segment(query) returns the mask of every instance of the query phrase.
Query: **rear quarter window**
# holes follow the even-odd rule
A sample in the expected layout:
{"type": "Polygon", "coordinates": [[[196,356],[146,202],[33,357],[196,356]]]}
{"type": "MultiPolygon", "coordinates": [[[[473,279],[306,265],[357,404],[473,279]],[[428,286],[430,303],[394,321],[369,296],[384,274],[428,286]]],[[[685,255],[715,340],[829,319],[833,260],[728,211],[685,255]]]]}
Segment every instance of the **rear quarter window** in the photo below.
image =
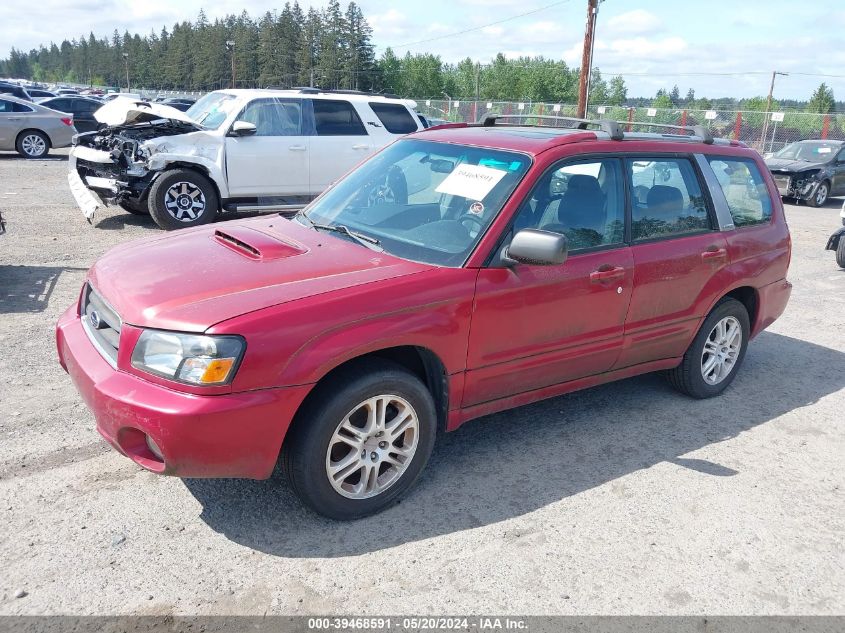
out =
{"type": "Polygon", "coordinates": [[[708,157],[708,161],[714,172],[724,194],[735,226],[739,228],[755,225],[769,223],[772,215],[772,203],[764,180],[754,161],[750,159],[746,159],[730,157],[708,157]]]}
{"type": "Polygon", "coordinates": [[[347,101],[318,99],[313,99],[313,107],[316,132],[318,136],[367,136],[367,132],[353,105],[347,101]]]}
{"type": "Polygon", "coordinates": [[[386,103],[370,102],[369,105],[387,131],[393,134],[407,134],[417,130],[417,124],[412,115],[404,105],[396,103],[386,103]]]}

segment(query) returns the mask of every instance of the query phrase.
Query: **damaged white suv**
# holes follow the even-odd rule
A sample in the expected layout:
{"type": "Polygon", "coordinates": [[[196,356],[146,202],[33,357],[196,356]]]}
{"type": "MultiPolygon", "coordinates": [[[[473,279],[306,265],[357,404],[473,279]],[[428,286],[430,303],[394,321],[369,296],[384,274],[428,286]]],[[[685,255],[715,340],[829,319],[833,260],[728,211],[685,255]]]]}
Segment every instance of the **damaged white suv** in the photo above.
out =
{"type": "MultiPolygon", "coordinates": [[[[243,210],[296,209],[302,207],[360,161],[405,134],[424,128],[411,101],[379,95],[347,91],[326,91],[311,88],[288,90],[225,90],[209,93],[184,113],[165,105],[117,97],[94,114],[104,128],[76,136],[70,155],[68,180],[76,201],[90,220],[100,205],[117,205],[134,214],[150,213],[159,226],[168,230],[210,223],[221,210],[243,210]]],[[[385,195],[402,197],[403,191],[391,191],[385,195]]]]}

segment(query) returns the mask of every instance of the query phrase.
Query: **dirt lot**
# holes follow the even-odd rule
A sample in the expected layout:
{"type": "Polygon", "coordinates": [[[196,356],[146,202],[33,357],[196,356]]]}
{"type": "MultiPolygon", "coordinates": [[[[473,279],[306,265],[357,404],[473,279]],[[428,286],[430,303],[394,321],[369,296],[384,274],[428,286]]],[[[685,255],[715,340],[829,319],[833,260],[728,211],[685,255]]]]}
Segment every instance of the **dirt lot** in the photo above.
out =
{"type": "Polygon", "coordinates": [[[52,160],[25,161],[12,154],[0,155],[0,205],[9,233],[0,238],[0,614],[440,613],[601,614],[845,614],[845,274],[822,247],[839,222],[837,201],[822,210],[790,206],[787,212],[794,239],[792,300],[784,317],[752,344],[739,377],[723,398],[699,402],[678,395],[658,376],[646,376],[570,395],[476,421],[440,440],[422,481],[402,504],[376,517],[353,523],[333,523],[304,510],[278,475],[265,483],[241,480],[186,481],[149,474],[107,447],[95,431],[92,417],[56,361],[52,328],[59,314],[75,300],[88,266],[109,247],[157,230],[148,219],[106,211],[90,227],[74,205],[65,180],[66,162],[59,151],[52,160]]]}

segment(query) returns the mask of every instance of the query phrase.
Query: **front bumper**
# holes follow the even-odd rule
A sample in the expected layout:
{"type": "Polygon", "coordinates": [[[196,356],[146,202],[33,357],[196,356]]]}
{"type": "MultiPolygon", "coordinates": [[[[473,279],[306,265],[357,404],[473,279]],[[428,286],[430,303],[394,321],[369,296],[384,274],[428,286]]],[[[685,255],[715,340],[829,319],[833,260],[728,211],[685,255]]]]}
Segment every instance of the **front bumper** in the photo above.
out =
{"type": "Polygon", "coordinates": [[[124,200],[140,201],[146,194],[154,176],[153,172],[146,171],[141,175],[130,175],[120,168],[116,161],[108,152],[78,145],[72,148],[69,154],[69,163],[68,182],[73,196],[85,216],[90,220],[101,206],[115,205],[124,200]]]}
{"type": "Polygon", "coordinates": [[[773,173],[773,178],[781,196],[803,200],[811,199],[815,194],[817,188],[821,181],[814,177],[803,177],[782,173],[773,173]]]}
{"type": "Polygon", "coordinates": [[[92,345],[73,306],[64,313],[57,324],[56,335],[59,360],[95,417],[98,431],[114,448],[146,469],[158,473],[183,477],[238,477],[260,479],[269,477],[277,461],[283,440],[295,413],[310,389],[309,385],[210,396],[194,395],[165,388],[111,367],[92,345]],[[160,448],[161,460],[148,448],[147,435],[160,448]]]}

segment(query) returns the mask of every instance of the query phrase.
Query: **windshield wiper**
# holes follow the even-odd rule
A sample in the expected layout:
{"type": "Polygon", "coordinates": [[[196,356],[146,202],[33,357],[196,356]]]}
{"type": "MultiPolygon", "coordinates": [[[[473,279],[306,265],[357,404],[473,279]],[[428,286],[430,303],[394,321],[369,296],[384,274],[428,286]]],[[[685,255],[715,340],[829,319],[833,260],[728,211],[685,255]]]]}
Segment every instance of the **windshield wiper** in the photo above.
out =
{"type": "Polygon", "coordinates": [[[383,252],[383,248],[380,247],[381,242],[377,238],[353,231],[344,225],[332,225],[317,223],[305,214],[301,214],[310,224],[313,229],[336,232],[347,236],[366,247],[379,252],[383,252]]]}

